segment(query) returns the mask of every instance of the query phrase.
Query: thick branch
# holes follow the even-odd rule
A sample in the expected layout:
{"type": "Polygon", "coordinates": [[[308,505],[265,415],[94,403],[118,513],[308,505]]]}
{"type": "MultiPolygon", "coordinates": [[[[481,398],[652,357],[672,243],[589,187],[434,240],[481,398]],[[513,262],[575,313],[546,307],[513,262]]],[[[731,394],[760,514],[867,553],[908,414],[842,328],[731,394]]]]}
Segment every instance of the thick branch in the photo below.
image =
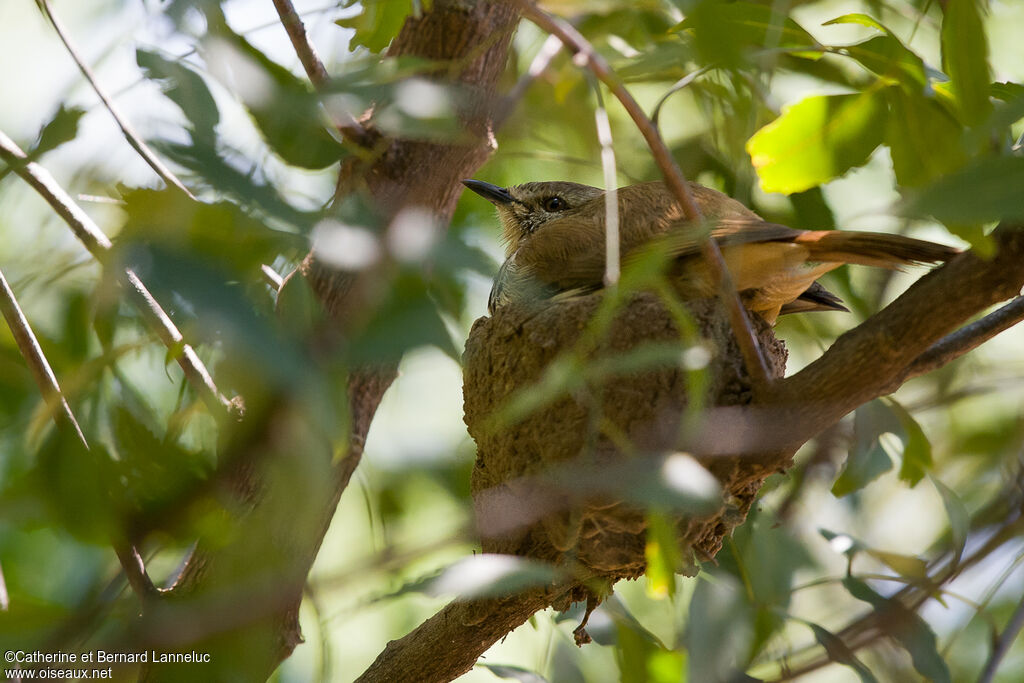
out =
{"type": "MultiPolygon", "coordinates": [[[[271,607],[242,624],[196,624],[196,634],[177,635],[176,646],[210,652],[219,668],[195,671],[203,678],[216,677],[218,672],[239,680],[264,680],[301,640],[298,619],[303,584],[342,494],[359,462],[364,439],[380,399],[394,377],[394,367],[352,368],[348,394],[350,447],[339,457],[303,404],[284,399],[247,417],[241,429],[252,433],[248,440],[235,447],[252,456],[240,459],[233,494],[241,498],[233,536],[243,541],[225,546],[201,541],[171,596],[196,604],[230,595],[251,602],[253,593],[239,595],[232,587],[268,578],[278,587],[271,607]]],[[[409,140],[378,140],[372,159],[353,158],[342,165],[340,191],[362,187],[376,204],[385,224],[407,208],[431,213],[438,225],[448,224],[462,189],[459,180],[471,174],[485,161],[493,148],[491,117],[496,84],[506,64],[508,46],[518,14],[503,2],[467,3],[461,0],[435,0],[429,11],[408,19],[388,50],[389,56],[411,55],[455,66],[434,76],[475,93],[456,103],[467,137],[454,144],[409,140]]],[[[384,267],[353,273],[336,272],[311,252],[300,271],[287,277],[280,291],[279,305],[287,316],[293,288],[309,285],[329,315],[328,330],[313,344],[322,358],[331,338],[359,333],[355,323],[375,301],[388,270],[384,267]]],[[[158,668],[149,673],[152,680],[181,680],[180,668],[158,668]]]]}
{"type": "Polygon", "coordinates": [[[1024,297],[1018,297],[1008,304],[976,321],[948,335],[934,344],[908,367],[902,379],[904,381],[932,371],[941,367],[979,346],[993,337],[1024,320],[1024,297]]]}
{"type": "Polygon", "coordinates": [[[432,683],[452,680],[470,670],[483,651],[530,618],[533,614],[548,607],[560,592],[534,589],[508,598],[485,600],[452,602],[402,639],[390,642],[373,664],[357,679],[355,683],[390,683],[394,681],[413,683],[432,683]]]}
{"type": "Polygon", "coordinates": [[[801,444],[841,418],[859,405],[896,390],[905,379],[956,357],[958,348],[969,348],[1004,326],[1021,313],[1016,305],[994,318],[986,318],[936,344],[970,318],[994,304],[1017,295],[1024,284],[1024,231],[1007,229],[997,234],[998,254],[989,261],[969,251],[923,277],[890,305],[838,339],[823,356],[800,372],[777,385],[771,398],[774,405],[784,406],[790,417],[765,426],[772,433],[774,445],[801,444]]]}

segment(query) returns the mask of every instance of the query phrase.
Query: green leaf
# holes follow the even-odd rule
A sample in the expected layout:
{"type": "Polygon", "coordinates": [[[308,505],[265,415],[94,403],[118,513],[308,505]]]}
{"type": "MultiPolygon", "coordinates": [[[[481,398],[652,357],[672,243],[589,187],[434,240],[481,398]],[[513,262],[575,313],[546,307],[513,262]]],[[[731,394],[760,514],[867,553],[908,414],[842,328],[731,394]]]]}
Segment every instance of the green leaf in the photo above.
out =
{"type": "Polygon", "coordinates": [[[896,37],[888,35],[876,36],[860,43],[842,48],[843,52],[883,79],[893,81],[900,84],[910,93],[922,93],[928,88],[928,81],[924,64],[921,58],[907,48],[896,37]]]}
{"type": "Polygon", "coordinates": [[[886,27],[868,15],[856,13],[841,16],[826,22],[822,25],[845,24],[857,24],[880,30],[885,35],[873,37],[860,43],[840,48],[845,53],[879,76],[899,82],[911,93],[920,92],[928,88],[927,74],[923,61],[917,54],[910,50],[886,27]]]}
{"type": "Polygon", "coordinates": [[[150,80],[157,81],[168,98],[177,105],[191,124],[193,140],[212,146],[215,142],[214,130],[219,120],[219,111],[215,101],[204,80],[199,74],[180,60],[169,60],[158,53],[140,48],[136,52],[136,62],[150,80]]]}
{"type": "Polygon", "coordinates": [[[750,654],[749,647],[753,634],[754,612],[746,597],[743,587],[730,576],[722,572],[702,572],[690,603],[686,631],[683,639],[688,652],[687,681],[718,681],[729,680],[736,670],[744,669],[750,654]]]}
{"type": "Polygon", "coordinates": [[[958,563],[962,555],[970,529],[970,517],[965,506],[959,496],[935,477],[929,476],[930,480],[941,496],[950,524],[950,531],[954,552],[954,564],[958,563]]]}
{"type": "Polygon", "coordinates": [[[934,217],[959,234],[958,226],[978,224],[1005,219],[1024,219],[1024,157],[1006,156],[981,159],[940,178],[927,187],[911,196],[902,209],[902,214],[911,217],[934,217]]]}
{"type": "Polygon", "coordinates": [[[974,125],[984,120],[991,108],[989,97],[989,86],[988,45],[978,0],[949,0],[945,5],[941,33],[942,59],[943,68],[951,79],[952,90],[964,123],[974,125]]]}
{"type": "Polygon", "coordinates": [[[876,87],[859,94],[818,96],[808,98],[784,110],[781,116],[760,130],[748,141],[746,148],[757,171],[764,191],[789,193],[803,191],[842,175],[852,168],[866,163],[874,149],[882,142],[887,112],[884,96],[876,87]]]}
{"type": "Polygon", "coordinates": [[[918,557],[897,553],[872,549],[864,548],[864,552],[887,566],[901,576],[914,579],[922,579],[928,576],[927,562],[918,557]]]}
{"type": "Polygon", "coordinates": [[[932,452],[930,443],[919,424],[909,412],[893,399],[889,398],[884,401],[899,420],[903,430],[902,439],[904,446],[902,457],[902,463],[898,475],[901,480],[909,483],[911,487],[915,486],[933,466],[932,452]]]}
{"type": "Polygon", "coordinates": [[[882,433],[899,431],[898,422],[890,411],[879,401],[873,401],[858,408],[855,413],[854,422],[854,430],[855,442],[843,471],[832,487],[833,496],[841,497],[860,489],[892,468],[892,460],[879,443],[878,438],[882,433]]]}
{"type": "Polygon", "coordinates": [[[41,492],[43,501],[47,504],[70,533],[83,540],[104,543],[120,535],[125,511],[124,488],[119,479],[115,463],[101,443],[91,443],[87,449],[69,425],[63,424],[49,432],[37,455],[36,489],[41,492]]]}
{"type": "Polygon", "coordinates": [[[796,22],[784,13],[775,11],[771,6],[744,2],[727,3],[703,2],[695,7],[684,20],[674,27],[674,31],[687,30],[693,33],[697,50],[703,57],[705,62],[734,67],[740,66],[746,61],[742,48],[808,48],[791,52],[793,55],[816,59],[822,55],[816,40],[796,22]]]}
{"type": "Polygon", "coordinates": [[[871,16],[861,13],[849,13],[835,18],[829,21],[823,22],[822,26],[845,24],[856,24],[875,29],[887,34],[891,34],[890,30],[871,16]]]}
{"type": "Polygon", "coordinates": [[[136,189],[123,193],[127,218],[119,238],[119,243],[135,241],[161,245],[178,251],[187,252],[193,257],[201,257],[221,267],[228,266],[236,276],[246,280],[256,278],[261,264],[270,262],[281,253],[297,252],[305,246],[305,242],[299,235],[271,229],[261,221],[248,216],[239,206],[227,201],[212,203],[194,201],[173,189],[156,190],[136,189]]]}
{"type": "Polygon", "coordinates": [[[853,669],[862,683],[877,683],[877,680],[871,672],[856,656],[855,652],[846,645],[839,637],[813,622],[806,621],[804,622],[813,632],[816,640],[825,650],[830,660],[853,669]]]}
{"type": "Polygon", "coordinates": [[[269,147],[287,163],[304,168],[321,169],[339,161],[346,151],[328,131],[328,122],[320,107],[319,100],[308,84],[258,50],[243,37],[235,33],[221,20],[211,25],[211,32],[224,40],[213,45],[228,52],[206,55],[212,71],[226,83],[238,85],[236,71],[242,70],[246,82],[244,87],[236,88],[237,93],[256,123],[269,147]],[[229,63],[237,68],[228,69],[229,63]]]}
{"type": "Polygon", "coordinates": [[[890,148],[897,181],[904,187],[920,187],[961,167],[966,162],[967,156],[961,141],[961,127],[942,105],[933,99],[911,93],[899,88],[889,88],[886,92],[891,112],[886,130],[886,143],[890,148]]]}
{"type": "Polygon", "coordinates": [[[645,549],[646,568],[645,573],[647,580],[648,594],[655,598],[674,598],[676,590],[675,575],[682,562],[678,539],[674,528],[666,516],[657,512],[650,512],[648,518],[647,539],[645,549]]]}
{"type": "Polygon", "coordinates": [[[458,362],[461,355],[439,312],[437,305],[428,295],[429,285],[421,274],[410,269],[399,273],[389,282],[388,293],[373,310],[369,319],[352,340],[351,353],[353,362],[395,362],[408,350],[420,346],[435,345],[458,362]]]}
{"type": "Polygon", "coordinates": [[[53,150],[76,137],[80,120],[86,111],[77,107],[65,107],[62,103],[52,118],[41,129],[37,143],[29,153],[34,159],[45,153],[53,150]]]}
{"type": "Polygon", "coordinates": [[[843,585],[856,599],[869,603],[879,615],[881,624],[886,633],[897,640],[910,654],[914,668],[927,680],[933,683],[946,683],[951,681],[949,670],[937,649],[936,635],[920,616],[898,601],[881,596],[862,581],[849,576],[843,579],[843,585]]]}
{"type": "Polygon", "coordinates": [[[413,12],[413,4],[411,0],[364,0],[361,4],[362,11],[354,17],[339,19],[334,22],[339,26],[356,30],[351,42],[352,46],[362,46],[376,53],[383,51],[398,34],[406,19],[413,12]]]}

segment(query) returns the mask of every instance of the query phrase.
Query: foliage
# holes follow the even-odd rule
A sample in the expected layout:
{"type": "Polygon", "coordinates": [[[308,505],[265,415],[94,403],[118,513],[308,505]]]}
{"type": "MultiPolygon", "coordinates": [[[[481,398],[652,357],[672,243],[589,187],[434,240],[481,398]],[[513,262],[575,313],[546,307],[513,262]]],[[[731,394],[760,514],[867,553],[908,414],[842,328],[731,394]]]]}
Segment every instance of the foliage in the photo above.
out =
{"type": "MultiPolygon", "coordinates": [[[[9,168],[0,166],[0,196],[11,211],[0,217],[0,266],[18,296],[90,445],[88,450],[55,426],[7,327],[0,332],[0,555],[9,607],[0,614],[0,650],[128,649],[137,605],[109,548],[126,540],[139,546],[158,585],[172,579],[195,538],[226,545],[238,540],[224,462],[253,438],[209,410],[175,363],[185,347],[162,345],[125,297],[119,273],[129,266],[145,281],[228,396],[240,395],[255,414],[279,400],[311,416],[312,435],[346,458],[349,429],[345,383],[351,368],[402,359],[401,375],[380,409],[356,482],[346,492],[309,585],[303,620],[308,642],[276,674],[279,680],[347,680],[359,674],[382,647],[433,613],[454,592],[490,595],[551,580],[551,567],[467,561],[473,547],[468,479],[473,453],[461,423],[457,361],[501,255],[492,209],[474,195],[463,199],[446,234],[424,215],[388,225],[360,193],[332,203],[339,163],[365,152],[342,140],[332,114],[375,108],[382,132],[433,143],[461,144],[454,104],[474,95],[430,81],[452,65],[382,56],[407,18],[430,10],[430,3],[374,0],[307,13],[325,46],[348,45],[327,68],[334,80],[317,94],[286,51],[258,28],[234,3],[176,0],[153,10],[146,33],[120,14],[125,1],[78,12],[71,28],[95,55],[104,45],[98,27],[114,25],[121,41],[139,43],[132,60],[117,50],[104,59],[139,76],[124,92],[130,115],[199,200],[154,185],[93,99],[67,84],[25,100],[24,113],[0,113],[0,129],[20,130],[19,144],[79,195],[102,195],[112,201],[89,208],[116,245],[100,265],[90,260],[9,168]],[[314,243],[332,253],[354,272],[373,270],[377,282],[351,319],[351,338],[327,363],[309,343],[321,321],[307,290],[292,290],[291,318],[275,314],[275,291],[260,278],[263,264],[286,275],[314,243]]],[[[707,500],[668,500],[656,476],[628,480],[633,502],[649,507],[648,576],[624,586],[591,617],[592,646],[569,647],[577,620],[540,614],[498,646],[463,680],[644,681],[780,680],[806,669],[810,682],[829,661],[860,680],[975,680],[1024,591],[1020,562],[1022,360],[1019,334],[900,389],[896,397],[870,403],[799,454],[793,472],[771,477],[750,517],[695,580],[673,574],[686,564],[663,515],[666,504],[699,511],[707,500]]],[[[1024,22],[1020,9],[978,1],[800,2],[549,2],[550,10],[572,19],[657,120],[687,177],[735,195],[767,218],[801,228],[897,229],[986,250],[996,220],[1024,217],[1023,73],[999,22],[1024,22]]],[[[602,184],[592,85],[569,56],[561,53],[530,85],[498,132],[498,151],[477,177],[504,185],[547,178],[602,184]]],[[[586,345],[566,355],[508,413],[541,409],[601,378],[681,362],[696,396],[707,387],[700,346],[679,307],[680,343],[589,364],[586,345]]],[[[825,279],[855,313],[809,315],[779,324],[797,367],[908,283],[906,275],[842,271],[825,279]]],[[[608,104],[621,182],[659,177],[642,139],[617,104],[608,104]]],[[[517,33],[506,84],[525,74],[545,36],[525,23],[517,33]]],[[[38,39],[32,59],[4,40],[0,64],[34,63],[56,47],[38,39]]],[[[620,295],[655,282],[653,261],[626,275],[620,295]]],[[[1009,682],[1024,655],[1018,638],[999,672],[1009,682]]],[[[603,308],[585,342],[596,345],[611,309],[603,308]]],[[[0,34],[13,41],[18,23],[0,20],[0,34]]],[[[31,89],[7,67],[4,83],[31,89]]]]}

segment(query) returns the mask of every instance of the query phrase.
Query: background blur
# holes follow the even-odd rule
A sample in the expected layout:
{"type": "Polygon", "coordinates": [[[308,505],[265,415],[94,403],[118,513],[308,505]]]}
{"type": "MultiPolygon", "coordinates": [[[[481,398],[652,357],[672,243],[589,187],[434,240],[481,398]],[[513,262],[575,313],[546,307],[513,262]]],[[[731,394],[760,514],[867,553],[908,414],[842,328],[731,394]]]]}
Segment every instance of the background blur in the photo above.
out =
{"type": "MultiPolygon", "coordinates": [[[[723,550],[712,578],[682,579],[671,600],[642,580],[618,585],[615,596],[643,630],[671,648],[693,617],[692,593],[707,581],[754,596],[761,577],[772,584],[776,602],[752,602],[766,610],[740,626],[754,675],[779,674],[779,662],[816,645],[806,620],[835,631],[869,609],[840,584],[853,554],[853,570],[884,595],[921,576],[930,561],[961,541],[968,556],[1006,523],[997,504],[1021,495],[1024,328],[1003,334],[947,368],[909,383],[889,401],[869,404],[822,442],[803,449],[794,473],[770,479],[754,514],[723,550]],[[899,472],[909,448],[930,453],[928,475],[912,487],[899,472]]],[[[451,271],[451,300],[439,307],[449,339],[410,334],[398,377],[376,415],[355,481],[345,493],[311,579],[302,622],[306,641],[275,675],[280,681],[350,680],[363,671],[387,642],[408,632],[451,599],[418,583],[474,551],[468,480],[475,450],[462,421],[459,350],[474,319],[484,314],[490,278],[502,256],[496,220],[486,201],[467,193],[450,228],[455,250],[475,255],[451,271]]],[[[291,207],[311,212],[331,200],[337,164],[316,171],[290,164],[269,145],[245,107],[244,78],[213,73],[201,17],[183,3],[148,0],[54,0],[53,6],[89,64],[136,128],[203,198],[241,197],[269,185],[291,207]],[[185,64],[204,80],[219,113],[209,142],[165,93],[162,64],[185,64]],[[249,185],[235,193],[196,152],[206,143],[249,185]]],[[[99,267],[43,201],[13,173],[0,179],[0,264],[84,425],[101,439],[143,423],[163,449],[171,440],[198,460],[209,458],[217,439],[212,422],[182,388],[182,373],[124,304],[111,303],[99,267]],[[167,436],[168,423],[184,419],[176,440],[167,436]],[[111,328],[102,340],[97,320],[111,328]]],[[[855,91],[867,72],[838,53],[794,67],[797,58],[767,49],[730,70],[713,70],[664,102],[658,123],[689,177],[739,196],[769,218],[792,225],[898,231],[963,247],[985,231],[952,233],[939,223],[898,217],[901,195],[888,146],[878,147],[864,165],[794,199],[761,191],[744,144],[770,118],[806,97],[855,91]]],[[[0,621],[0,641],[59,622],[118,573],[110,547],[67,521],[92,499],[52,485],[38,463],[48,425],[38,393],[5,325],[0,330],[0,558],[11,610],[0,621]]],[[[28,150],[60,107],[84,110],[68,140],[39,159],[115,241],[130,213],[123,203],[129,188],[160,186],[159,180],[132,150],[32,0],[0,1],[0,129],[28,150]]],[[[498,151],[476,177],[502,185],[561,178],[602,186],[592,86],[563,53],[534,81],[498,134],[498,151]]],[[[674,83],[709,60],[684,34],[668,32],[698,2],[549,2],[548,9],[573,20],[619,70],[648,112],[674,83]]],[[[946,587],[920,610],[956,680],[974,680],[1024,592],[1023,547],[1017,531],[946,587]]],[[[614,681],[627,676],[628,649],[609,626],[596,643],[577,650],[572,641],[573,619],[561,620],[548,611],[537,615],[490,651],[482,663],[512,665],[554,681],[614,681]]],[[[822,25],[834,17],[863,11],[883,23],[930,67],[941,69],[939,3],[827,1],[774,4],[823,45],[846,46],[880,34],[864,24],[822,25]]],[[[788,317],[777,328],[790,350],[789,373],[812,361],[838,336],[900,293],[923,269],[893,274],[846,268],[825,281],[853,311],[788,317]]],[[[414,10],[414,3],[342,4],[295,0],[332,77],[368,69],[393,30],[385,17],[414,10]]],[[[993,0],[983,18],[993,82],[1024,82],[1024,3],[993,0]]],[[[221,5],[231,29],[299,78],[305,78],[269,0],[228,0],[221,5]]],[[[395,95],[396,79],[374,92],[372,75],[351,87],[367,103],[383,95],[394,98],[396,126],[445,128],[445,93],[395,95]]],[[[609,101],[620,184],[658,177],[645,146],[618,105],[609,101]]],[[[919,680],[906,650],[889,643],[860,654],[879,680],[919,680]]],[[[513,85],[541,49],[546,37],[526,23],[518,31],[506,86],[513,85]]],[[[266,262],[285,275],[308,248],[308,232],[295,228],[266,262]]],[[[156,575],[170,575],[188,544],[169,537],[153,559],[156,575]]],[[[646,663],[651,680],[670,680],[685,655],[676,650],[646,663]]],[[[819,682],[866,680],[855,669],[832,664],[800,680],[819,682]]],[[[731,597],[705,607],[709,632],[738,614],[731,597]]],[[[211,333],[198,348],[217,373],[227,337],[211,333]]],[[[995,680],[1019,681],[1024,648],[1016,643],[995,680]]],[[[188,300],[157,296],[183,320],[209,325],[188,300]]],[[[253,271],[245,295],[269,312],[274,296],[253,271]]],[[[495,674],[479,666],[461,681],[495,681],[495,674]]],[[[599,613],[592,621],[596,637],[612,617],[599,613]]]]}

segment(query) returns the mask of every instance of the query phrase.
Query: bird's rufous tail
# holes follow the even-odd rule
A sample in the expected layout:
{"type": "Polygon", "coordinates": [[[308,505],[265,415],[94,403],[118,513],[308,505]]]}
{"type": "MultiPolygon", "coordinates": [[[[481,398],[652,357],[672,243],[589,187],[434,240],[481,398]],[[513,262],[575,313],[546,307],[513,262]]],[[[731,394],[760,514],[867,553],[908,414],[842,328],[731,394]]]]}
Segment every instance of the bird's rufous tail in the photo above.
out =
{"type": "Polygon", "coordinates": [[[801,234],[794,241],[808,249],[811,261],[836,262],[891,268],[918,263],[934,263],[946,261],[960,253],[957,249],[935,243],[894,234],[852,231],[848,232],[831,230],[827,231],[809,231],[801,234]]]}

